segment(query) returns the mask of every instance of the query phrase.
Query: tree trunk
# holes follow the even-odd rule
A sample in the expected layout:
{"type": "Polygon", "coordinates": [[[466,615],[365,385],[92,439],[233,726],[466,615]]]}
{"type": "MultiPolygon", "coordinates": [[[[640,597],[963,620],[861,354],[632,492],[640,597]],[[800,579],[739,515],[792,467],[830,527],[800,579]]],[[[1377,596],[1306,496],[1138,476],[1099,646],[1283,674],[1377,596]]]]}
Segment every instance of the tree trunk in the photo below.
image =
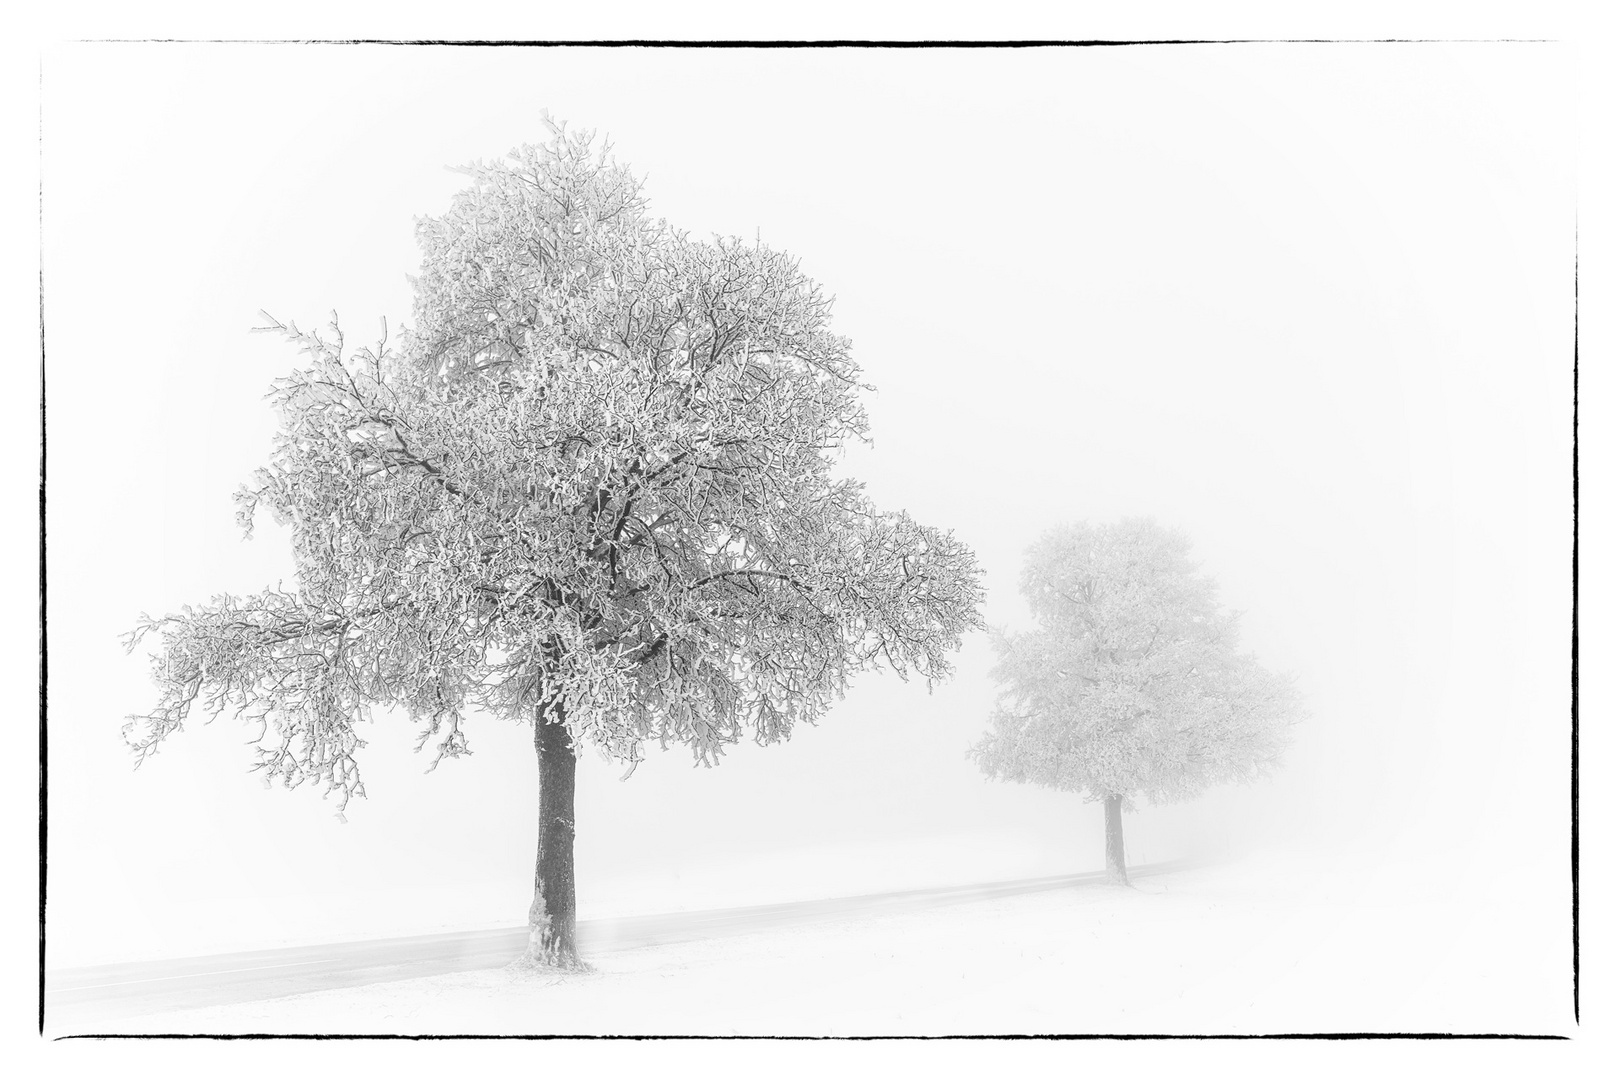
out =
{"type": "Polygon", "coordinates": [[[536,710],[534,740],[539,770],[539,826],[535,876],[535,893],[529,914],[529,943],[525,958],[532,962],[555,967],[582,967],[575,945],[576,911],[574,865],[576,755],[559,707],[548,710],[542,706],[536,710]]]}
{"type": "Polygon", "coordinates": [[[1104,799],[1105,817],[1106,865],[1107,881],[1112,884],[1129,885],[1126,866],[1122,818],[1122,795],[1109,795],[1104,799]]]}

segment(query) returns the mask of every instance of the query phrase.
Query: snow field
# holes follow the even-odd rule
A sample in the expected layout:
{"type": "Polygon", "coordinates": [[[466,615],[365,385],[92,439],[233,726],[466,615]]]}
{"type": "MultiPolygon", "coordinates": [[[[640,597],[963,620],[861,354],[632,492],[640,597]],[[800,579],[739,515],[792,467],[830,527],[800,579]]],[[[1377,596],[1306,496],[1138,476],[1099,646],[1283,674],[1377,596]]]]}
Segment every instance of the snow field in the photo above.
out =
{"type": "Polygon", "coordinates": [[[1565,940],[1508,894],[1459,907],[1442,882],[1412,888],[1365,865],[1252,858],[1234,864],[1142,879],[1129,891],[1097,885],[927,910],[848,919],[591,956],[592,972],[570,974],[494,969],[152,1016],[134,1022],[142,1032],[418,1034],[731,1035],[824,1036],[1139,1033],[1459,1032],[1569,1033],[1572,1028],[1565,940]]]}

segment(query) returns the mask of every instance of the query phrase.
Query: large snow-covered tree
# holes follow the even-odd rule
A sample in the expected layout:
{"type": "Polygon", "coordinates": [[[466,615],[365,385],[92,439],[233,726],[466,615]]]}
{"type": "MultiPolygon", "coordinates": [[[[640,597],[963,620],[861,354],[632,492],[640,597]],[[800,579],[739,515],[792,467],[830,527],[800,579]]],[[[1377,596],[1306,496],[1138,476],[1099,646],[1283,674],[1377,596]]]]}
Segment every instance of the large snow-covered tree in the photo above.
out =
{"type": "Polygon", "coordinates": [[[972,552],[948,532],[872,506],[858,482],[833,476],[836,451],[868,430],[849,342],[829,331],[830,302],[789,256],[752,242],[696,240],[647,215],[638,180],[592,137],[553,126],[549,141],[467,169],[472,181],[444,215],[422,220],[413,328],[396,343],[350,351],[337,327],[315,334],[270,320],[303,349],[304,364],[272,390],[281,423],[269,466],[238,494],[244,530],[262,508],[291,530],[298,584],[142,620],[129,645],[156,634],[157,708],[131,719],[125,735],[142,761],[197,708],[237,713],[260,725],[257,768],[291,786],[314,781],[344,804],[364,791],[356,758],[371,708],[397,708],[416,721],[438,760],[468,752],[464,721],[471,709],[532,722],[540,778],[539,825],[529,958],[546,964],[576,965],[573,863],[575,758],[586,744],[633,769],[650,743],[684,745],[705,765],[745,735],[772,744],[825,713],[856,673],[881,664],[934,681],[946,675],[963,633],[979,623],[980,575],[972,552]]]}
{"type": "Polygon", "coordinates": [[[1238,616],[1220,609],[1215,581],[1197,572],[1186,536],[1141,519],[1128,519],[1114,525],[1066,525],[1048,533],[1029,550],[1020,585],[1037,623],[1036,630],[992,636],[998,659],[992,673],[1002,690],[988,732],[970,751],[987,776],[1074,792],[1104,804],[1106,865],[1109,880],[1127,884],[1121,815],[1137,797],[1156,803],[1190,799],[1217,783],[1254,779],[1277,766],[1291,726],[1300,716],[1300,697],[1289,679],[1265,671],[1252,656],[1238,653],[1238,616]]]}

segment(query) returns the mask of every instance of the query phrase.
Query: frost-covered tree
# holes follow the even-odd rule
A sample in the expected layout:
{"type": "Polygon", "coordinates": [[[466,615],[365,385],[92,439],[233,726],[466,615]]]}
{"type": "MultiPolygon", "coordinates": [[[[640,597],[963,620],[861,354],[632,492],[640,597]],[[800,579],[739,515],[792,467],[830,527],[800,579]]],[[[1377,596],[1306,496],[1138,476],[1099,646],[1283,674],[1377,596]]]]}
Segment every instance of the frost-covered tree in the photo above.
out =
{"type": "Polygon", "coordinates": [[[260,725],[257,768],[291,786],[314,781],[344,804],[364,790],[355,758],[371,708],[402,709],[441,759],[468,753],[464,719],[474,709],[532,723],[540,778],[539,833],[528,957],[545,964],[576,964],[573,861],[575,757],[586,744],[633,770],[649,743],[686,746],[706,766],[746,733],[766,745],[823,715],[856,673],[881,664],[934,681],[950,673],[949,655],[979,619],[979,573],[972,552],[948,532],[873,507],[857,482],[832,476],[835,452],[868,432],[849,342],[828,330],[830,302],[788,255],[738,240],[700,242],[646,215],[638,180],[591,137],[554,127],[549,142],[467,170],[473,182],[442,216],[422,220],[413,330],[394,344],[349,351],[336,325],[322,335],[270,320],[302,348],[306,363],[272,390],[281,424],[270,462],[238,496],[244,530],[260,508],[291,529],[298,586],[214,601],[137,627],[129,647],[155,632],[158,707],[132,719],[125,735],[142,761],[198,707],[237,713],[260,725]]]}
{"type": "Polygon", "coordinates": [[[993,635],[998,661],[991,673],[1002,689],[989,732],[969,751],[988,776],[1075,792],[1104,803],[1106,864],[1109,880],[1127,884],[1121,815],[1137,797],[1156,803],[1188,800],[1216,783],[1251,780],[1275,767],[1299,712],[1299,697],[1290,680],[1267,672],[1250,656],[1237,653],[1237,616],[1220,610],[1214,580],[1197,573],[1186,536],[1136,518],[1111,525],[1080,524],[1054,529],[1029,550],[1020,585],[1039,627],[1034,631],[993,635]]]}

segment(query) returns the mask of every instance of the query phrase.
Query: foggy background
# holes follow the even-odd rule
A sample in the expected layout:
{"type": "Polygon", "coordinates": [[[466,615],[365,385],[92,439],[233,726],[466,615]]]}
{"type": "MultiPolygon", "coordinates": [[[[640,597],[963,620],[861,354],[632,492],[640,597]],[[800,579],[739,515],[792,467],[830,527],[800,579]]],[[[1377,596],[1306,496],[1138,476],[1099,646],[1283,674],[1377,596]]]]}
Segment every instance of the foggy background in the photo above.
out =
{"type": "MultiPolygon", "coordinates": [[[[845,455],[878,504],[957,531],[984,563],[990,625],[1028,624],[1016,586],[1024,548],[1051,524],[1143,514],[1186,530],[1262,663],[1295,673],[1312,713],[1276,779],[1125,817],[1131,862],[1268,849],[1375,861],[1394,887],[1414,875],[1445,881],[1463,919],[1473,897],[1512,895],[1524,918],[1497,927],[1503,938],[1568,942],[1570,426],[1574,191],[1568,50],[1525,45],[1259,46],[950,52],[402,49],[274,46],[75,46],[47,55],[43,99],[44,260],[50,460],[50,966],[523,922],[532,889],[535,777],[528,727],[486,716],[467,725],[473,754],[429,774],[403,718],[379,719],[361,761],[369,794],[340,823],[315,790],[263,790],[238,722],[193,723],[136,773],[119,727],[155,699],[143,653],[125,657],[118,639],[138,617],[294,579],[283,532],[266,519],[242,542],[230,494],[266,459],[274,426],[262,393],[299,358],[280,338],[248,335],[260,309],[314,328],[335,308],[353,345],[409,321],[415,216],[441,213],[465,179],[445,169],[546,138],[539,111],[606,135],[645,182],[652,212],[697,235],[742,235],[790,252],[838,299],[833,320],[865,370],[874,445],[845,455]]],[[[579,769],[579,917],[749,903],[1091,870],[1102,866],[1101,810],[1077,796],[984,781],[964,752],[984,729],[994,693],[987,640],[976,634],[959,655],[956,679],[937,688],[867,674],[824,722],[771,749],[736,746],[717,769],[695,769],[682,749],[654,755],[635,774],[586,754],[579,769]]]]}

